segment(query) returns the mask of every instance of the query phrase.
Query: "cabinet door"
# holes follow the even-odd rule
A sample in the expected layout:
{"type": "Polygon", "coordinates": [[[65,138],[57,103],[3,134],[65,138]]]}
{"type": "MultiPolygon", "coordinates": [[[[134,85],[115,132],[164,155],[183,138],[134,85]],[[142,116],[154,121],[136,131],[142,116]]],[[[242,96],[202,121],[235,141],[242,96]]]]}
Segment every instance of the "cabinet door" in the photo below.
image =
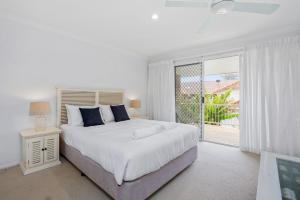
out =
{"type": "Polygon", "coordinates": [[[27,142],[27,159],[28,157],[27,163],[28,167],[35,167],[43,164],[43,150],[42,152],[43,146],[43,137],[38,137],[36,138],[28,139],[27,142]]]}
{"type": "Polygon", "coordinates": [[[44,137],[44,149],[45,147],[44,154],[44,162],[45,164],[51,162],[58,160],[58,135],[56,134],[54,135],[52,135],[44,137]]]}

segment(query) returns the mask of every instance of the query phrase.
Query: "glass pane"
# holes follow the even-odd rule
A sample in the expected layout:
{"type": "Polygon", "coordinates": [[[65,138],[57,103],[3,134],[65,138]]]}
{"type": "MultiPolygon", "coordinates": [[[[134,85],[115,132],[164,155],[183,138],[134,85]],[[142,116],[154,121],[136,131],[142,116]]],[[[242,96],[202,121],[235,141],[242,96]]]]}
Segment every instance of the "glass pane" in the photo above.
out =
{"type": "Polygon", "coordinates": [[[281,191],[282,197],[283,200],[287,200],[300,199],[300,163],[292,161],[277,158],[277,163],[279,178],[281,191]]]}
{"type": "Polygon", "coordinates": [[[205,100],[204,113],[204,140],[219,143],[239,146],[239,104],[240,100],[239,93],[240,88],[239,71],[239,56],[232,57],[229,57],[204,61],[204,78],[203,83],[205,100]]]}

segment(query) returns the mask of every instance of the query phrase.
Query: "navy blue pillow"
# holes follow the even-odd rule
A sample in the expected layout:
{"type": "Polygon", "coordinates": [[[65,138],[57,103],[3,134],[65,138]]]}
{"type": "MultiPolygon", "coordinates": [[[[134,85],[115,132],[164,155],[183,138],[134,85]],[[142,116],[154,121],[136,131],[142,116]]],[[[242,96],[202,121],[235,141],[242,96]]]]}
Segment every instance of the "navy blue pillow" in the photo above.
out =
{"type": "Polygon", "coordinates": [[[116,122],[125,121],[130,119],[128,115],[124,105],[117,105],[115,106],[111,106],[111,109],[114,116],[116,122]]]}
{"type": "Polygon", "coordinates": [[[101,117],[99,107],[97,108],[79,108],[81,113],[84,125],[84,127],[94,126],[99,125],[103,125],[104,123],[101,117]]]}

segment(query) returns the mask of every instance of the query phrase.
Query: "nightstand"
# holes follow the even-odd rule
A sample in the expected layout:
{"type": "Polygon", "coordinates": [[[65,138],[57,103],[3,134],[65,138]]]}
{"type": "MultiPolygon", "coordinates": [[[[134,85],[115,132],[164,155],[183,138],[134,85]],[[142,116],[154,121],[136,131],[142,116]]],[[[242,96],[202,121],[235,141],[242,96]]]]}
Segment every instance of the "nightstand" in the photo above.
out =
{"type": "Polygon", "coordinates": [[[34,129],[27,129],[20,132],[22,143],[22,159],[20,165],[24,175],[25,175],[44,169],[58,165],[62,162],[59,161],[59,134],[61,131],[60,129],[53,127],[49,127],[45,130],[41,131],[37,131],[34,129]]]}

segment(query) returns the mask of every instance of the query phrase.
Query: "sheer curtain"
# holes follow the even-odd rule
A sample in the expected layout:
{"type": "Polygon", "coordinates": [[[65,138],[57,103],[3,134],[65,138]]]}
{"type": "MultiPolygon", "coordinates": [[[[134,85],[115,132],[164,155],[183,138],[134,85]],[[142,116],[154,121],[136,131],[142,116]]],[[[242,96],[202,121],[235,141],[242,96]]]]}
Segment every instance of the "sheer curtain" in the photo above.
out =
{"type": "Polygon", "coordinates": [[[148,69],[148,99],[147,103],[148,103],[147,109],[150,119],[174,122],[175,120],[175,83],[174,66],[173,61],[160,61],[162,62],[150,63],[148,69]]]}
{"type": "Polygon", "coordinates": [[[241,70],[241,135],[240,146],[242,150],[259,153],[264,150],[291,155],[296,155],[300,156],[300,36],[294,36],[275,40],[252,46],[246,47],[242,61],[241,70]]]}

